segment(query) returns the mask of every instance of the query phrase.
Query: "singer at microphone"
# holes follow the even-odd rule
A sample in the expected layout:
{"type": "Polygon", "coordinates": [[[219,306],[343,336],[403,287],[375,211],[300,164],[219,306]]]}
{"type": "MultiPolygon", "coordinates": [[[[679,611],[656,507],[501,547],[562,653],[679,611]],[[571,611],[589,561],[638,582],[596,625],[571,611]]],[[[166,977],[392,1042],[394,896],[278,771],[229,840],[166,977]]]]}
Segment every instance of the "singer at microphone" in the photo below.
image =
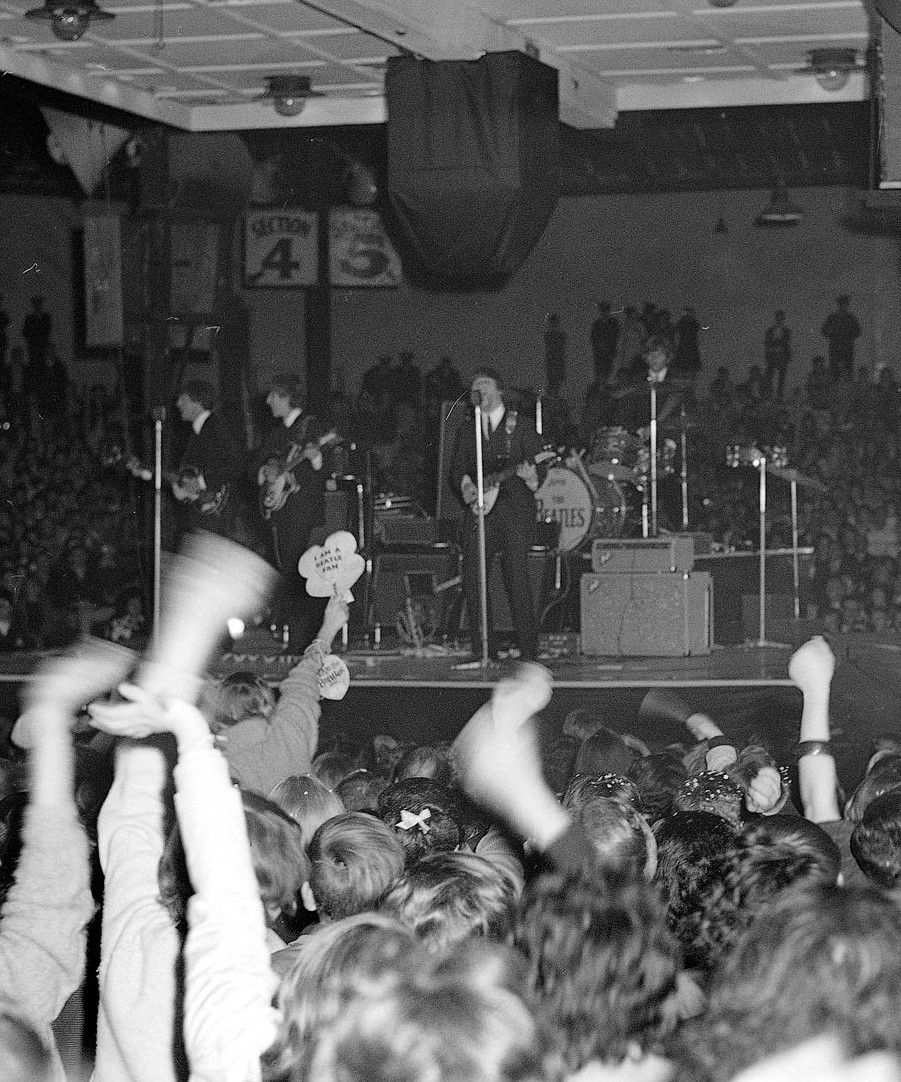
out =
{"type": "MultiPolygon", "coordinates": [[[[469,395],[470,406],[480,406],[485,494],[485,520],[486,567],[490,583],[492,562],[499,553],[503,559],[506,584],[519,655],[525,659],[534,659],[537,653],[538,623],[528,570],[528,555],[533,539],[536,516],[535,493],[539,485],[538,471],[534,460],[542,449],[542,442],[531,420],[505,405],[503,379],[497,370],[483,366],[474,374],[469,395]]],[[[449,483],[461,498],[461,541],[468,624],[475,658],[481,655],[477,515],[472,512],[477,499],[475,434],[471,422],[459,428],[450,460],[449,483]]],[[[492,631],[490,588],[488,618],[490,655],[496,656],[499,644],[492,631]]]]}

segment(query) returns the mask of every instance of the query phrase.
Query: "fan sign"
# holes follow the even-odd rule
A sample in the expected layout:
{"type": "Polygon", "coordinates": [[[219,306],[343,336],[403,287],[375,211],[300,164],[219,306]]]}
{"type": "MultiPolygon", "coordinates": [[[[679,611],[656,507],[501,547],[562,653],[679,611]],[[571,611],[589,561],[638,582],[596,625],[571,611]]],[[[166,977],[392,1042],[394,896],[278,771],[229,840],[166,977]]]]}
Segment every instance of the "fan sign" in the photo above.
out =
{"type": "Polygon", "coordinates": [[[323,662],[318,674],[319,693],[322,698],[335,701],[343,699],[347,692],[350,684],[350,674],[347,666],[343,659],[330,653],[323,658],[323,662]]]}
{"type": "Polygon", "coordinates": [[[365,570],[365,560],[356,550],[357,542],[353,535],[347,530],[333,532],[321,546],[315,544],[305,552],[298,564],[298,572],[306,578],[306,589],[309,596],[320,597],[338,596],[347,601],[353,601],[351,588],[365,570]]]}

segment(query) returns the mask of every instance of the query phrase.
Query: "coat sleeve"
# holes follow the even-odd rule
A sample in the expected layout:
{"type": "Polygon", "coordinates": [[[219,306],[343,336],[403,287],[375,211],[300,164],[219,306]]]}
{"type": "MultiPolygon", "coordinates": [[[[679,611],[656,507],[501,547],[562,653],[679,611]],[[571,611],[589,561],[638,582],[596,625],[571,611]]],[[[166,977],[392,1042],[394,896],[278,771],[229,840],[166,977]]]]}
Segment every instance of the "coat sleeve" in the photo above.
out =
{"type": "Polygon", "coordinates": [[[231,785],[225,760],[218,751],[211,747],[194,749],[181,757],[175,771],[177,815],[194,893],[189,905],[185,961],[186,974],[184,1036],[193,1082],[253,1082],[260,1077],[259,1057],[272,1044],[277,1034],[279,1014],[271,1004],[278,982],[271,968],[264,913],[250,851],[240,791],[231,785]]]}
{"type": "Polygon", "coordinates": [[[56,1018],[69,996],[79,987],[85,972],[86,927],[95,910],[90,890],[88,842],[74,807],[28,807],[25,816],[22,851],[14,881],[0,915],[0,996],[14,1003],[36,1025],[47,1025],[56,1018]]]}

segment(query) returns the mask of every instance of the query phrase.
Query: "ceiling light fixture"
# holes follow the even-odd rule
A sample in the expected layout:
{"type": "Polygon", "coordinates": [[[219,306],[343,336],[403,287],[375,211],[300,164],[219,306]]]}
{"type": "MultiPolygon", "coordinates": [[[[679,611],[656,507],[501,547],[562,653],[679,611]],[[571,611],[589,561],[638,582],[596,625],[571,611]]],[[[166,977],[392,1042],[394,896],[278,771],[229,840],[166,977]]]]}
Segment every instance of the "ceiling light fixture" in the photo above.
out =
{"type": "Polygon", "coordinates": [[[733,7],[737,0],[709,0],[710,6],[717,8],[724,9],[733,7]]]}
{"type": "Polygon", "coordinates": [[[770,202],[756,218],[755,225],[763,227],[784,227],[797,225],[803,216],[802,210],[790,202],[787,184],[783,179],[779,179],[776,183],[770,202]]]}
{"type": "Polygon", "coordinates": [[[33,20],[49,21],[54,35],[62,41],[73,42],[79,40],[87,30],[92,20],[112,20],[115,14],[102,10],[94,0],[45,0],[42,7],[29,10],[25,14],[25,18],[33,20]]]}
{"type": "Polygon", "coordinates": [[[828,92],[838,92],[848,84],[851,73],[858,69],[857,52],[854,48],[821,48],[808,51],[808,67],[802,71],[813,73],[818,83],[828,92]]]}
{"type": "Polygon", "coordinates": [[[276,112],[283,117],[294,117],[302,112],[308,99],[312,97],[323,97],[322,93],[312,90],[310,78],[304,75],[272,75],[266,77],[267,88],[261,98],[272,100],[276,112]]]}

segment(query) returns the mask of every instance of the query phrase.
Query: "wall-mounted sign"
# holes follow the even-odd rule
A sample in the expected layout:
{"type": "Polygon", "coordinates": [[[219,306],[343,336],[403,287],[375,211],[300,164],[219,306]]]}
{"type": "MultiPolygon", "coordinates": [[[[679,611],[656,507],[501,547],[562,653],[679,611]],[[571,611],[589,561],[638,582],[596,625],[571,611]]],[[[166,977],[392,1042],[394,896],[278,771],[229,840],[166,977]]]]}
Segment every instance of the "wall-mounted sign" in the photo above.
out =
{"type": "Polygon", "coordinates": [[[247,212],[245,216],[244,243],[244,284],[246,288],[293,289],[317,284],[318,242],[317,214],[303,210],[287,208],[269,209],[258,208],[247,212]]]}
{"type": "Polygon", "coordinates": [[[332,209],[330,213],[330,241],[329,256],[331,285],[341,287],[394,287],[400,284],[402,276],[400,259],[385,231],[378,211],[346,207],[332,209]]]}

